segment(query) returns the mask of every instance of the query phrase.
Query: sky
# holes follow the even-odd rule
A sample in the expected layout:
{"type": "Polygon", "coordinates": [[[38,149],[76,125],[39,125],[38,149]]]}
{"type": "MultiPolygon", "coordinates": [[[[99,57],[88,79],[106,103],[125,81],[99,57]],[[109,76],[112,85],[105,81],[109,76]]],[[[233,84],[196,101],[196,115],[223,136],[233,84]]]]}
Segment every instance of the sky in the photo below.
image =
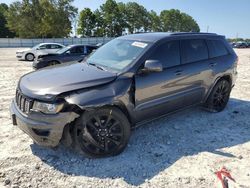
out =
{"type": "MultiPolygon", "coordinates": [[[[224,35],[229,38],[241,37],[242,38],[250,38],[250,0],[134,0],[134,1],[144,6],[148,10],[154,10],[159,14],[162,10],[177,9],[190,15],[196,20],[199,25],[202,32],[212,32],[224,35]]],[[[73,4],[77,7],[79,11],[86,7],[95,10],[101,6],[106,0],[74,0],[73,4]]],[[[1,3],[5,3],[9,4],[15,0],[0,0],[1,3]]],[[[117,2],[129,2],[129,0],[117,0],[117,2]]]]}

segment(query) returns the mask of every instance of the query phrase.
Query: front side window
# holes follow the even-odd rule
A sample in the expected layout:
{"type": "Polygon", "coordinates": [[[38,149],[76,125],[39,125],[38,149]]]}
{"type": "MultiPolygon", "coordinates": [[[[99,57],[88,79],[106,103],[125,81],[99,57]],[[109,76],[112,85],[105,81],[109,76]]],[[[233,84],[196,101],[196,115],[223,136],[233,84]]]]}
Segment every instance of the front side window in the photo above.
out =
{"type": "Polygon", "coordinates": [[[72,46],[68,46],[66,47],[65,47],[57,51],[56,53],[61,54],[62,54],[68,51],[71,47],[72,46]]]}
{"type": "Polygon", "coordinates": [[[83,54],[84,52],[84,46],[78,46],[76,47],[75,47],[71,49],[70,48],[70,53],[73,54],[83,54]]]}
{"type": "Polygon", "coordinates": [[[38,49],[42,50],[45,49],[46,49],[46,45],[41,45],[38,49]]]}
{"type": "Polygon", "coordinates": [[[88,63],[94,64],[112,69],[116,71],[120,71],[124,69],[124,68],[128,66],[136,59],[147,49],[148,45],[148,43],[139,41],[131,40],[118,39],[114,39],[96,50],[87,60],[88,63]]]}
{"type": "Polygon", "coordinates": [[[159,60],[162,64],[164,68],[167,68],[175,66],[180,64],[180,54],[179,45],[179,41],[172,41],[162,44],[155,49],[153,53],[149,59],[152,60],[159,60]]]}
{"type": "Polygon", "coordinates": [[[182,56],[184,65],[186,63],[190,63],[199,61],[208,59],[208,53],[207,46],[205,40],[197,39],[194,39],[190,40],[182,40],[181,42],[182,56]]]}
{"type": "Polygon", "coordinates": [[[51,49],[51,45],[49,43],[47,46],[46,44],[46,49],[51,49]]]}
{"type": "Polygon", "coordinates": [[[223,42],[224,41],[218,40],[207,40],[207,42],[209,50],[210,58],[218,57],[223,56],[228,54],[228,52],[223,42]]]}

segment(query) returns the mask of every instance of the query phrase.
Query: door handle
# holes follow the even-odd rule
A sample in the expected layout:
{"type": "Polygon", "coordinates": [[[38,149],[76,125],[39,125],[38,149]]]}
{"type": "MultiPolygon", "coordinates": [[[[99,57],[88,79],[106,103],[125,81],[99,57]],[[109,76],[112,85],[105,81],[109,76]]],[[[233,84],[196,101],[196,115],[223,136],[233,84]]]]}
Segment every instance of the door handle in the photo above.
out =
{"type": "Polygon", "coordinates": [[[213,67],[218,63],[211,63],[209,64],[212,68],[213,67]]]}
{"type": "Polygon", "coordinates": [[[177,76],[182,74],[183,71],[179,70],[175,72],[175,76],[176,74],[177,76]]]}

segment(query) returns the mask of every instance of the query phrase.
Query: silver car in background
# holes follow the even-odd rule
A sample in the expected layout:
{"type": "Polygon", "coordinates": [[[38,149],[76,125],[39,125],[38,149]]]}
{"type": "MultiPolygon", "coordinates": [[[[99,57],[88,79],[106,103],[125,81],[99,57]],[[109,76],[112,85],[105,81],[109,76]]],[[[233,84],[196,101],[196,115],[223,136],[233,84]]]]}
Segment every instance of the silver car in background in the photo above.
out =
{"type": "Polygon", "coordinates": [[[42,54],[53,53],[65,47],[64,45],[57,43],[41,43],[29,49],[25,49],[17,51],[16,53],[16,57],[20,60],[33,61],[38,55],[42,54]]]}

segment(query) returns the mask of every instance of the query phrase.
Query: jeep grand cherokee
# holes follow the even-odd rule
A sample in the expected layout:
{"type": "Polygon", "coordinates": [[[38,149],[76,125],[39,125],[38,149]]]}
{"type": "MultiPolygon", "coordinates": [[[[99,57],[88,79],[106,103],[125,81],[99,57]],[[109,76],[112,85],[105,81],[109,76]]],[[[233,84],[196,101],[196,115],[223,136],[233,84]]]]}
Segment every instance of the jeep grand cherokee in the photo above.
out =
{"type": "Polygon", "coordinates": [[[30,136],[37,144],[47,146],[57,146],[61,140],[67,145],[73,146],[78,151],[90,157],[103,157],[116,155],[123,151],[129,140],[131,129],[138,124],[193,105],[201,105],[214,112],[219,112],[223,110],[228,102],[231,90],[235,83],[237,72],[236,68],[238,59],[235,53],[223,36],[209,33],[147,33],[124,36],[114,39],[97,50],[82,63],[72,64],[67,64],[57,67],[53,67],[24,75],[20,80],[17,87],[16,96],[11,105],[12,122],[30,136]]]}

